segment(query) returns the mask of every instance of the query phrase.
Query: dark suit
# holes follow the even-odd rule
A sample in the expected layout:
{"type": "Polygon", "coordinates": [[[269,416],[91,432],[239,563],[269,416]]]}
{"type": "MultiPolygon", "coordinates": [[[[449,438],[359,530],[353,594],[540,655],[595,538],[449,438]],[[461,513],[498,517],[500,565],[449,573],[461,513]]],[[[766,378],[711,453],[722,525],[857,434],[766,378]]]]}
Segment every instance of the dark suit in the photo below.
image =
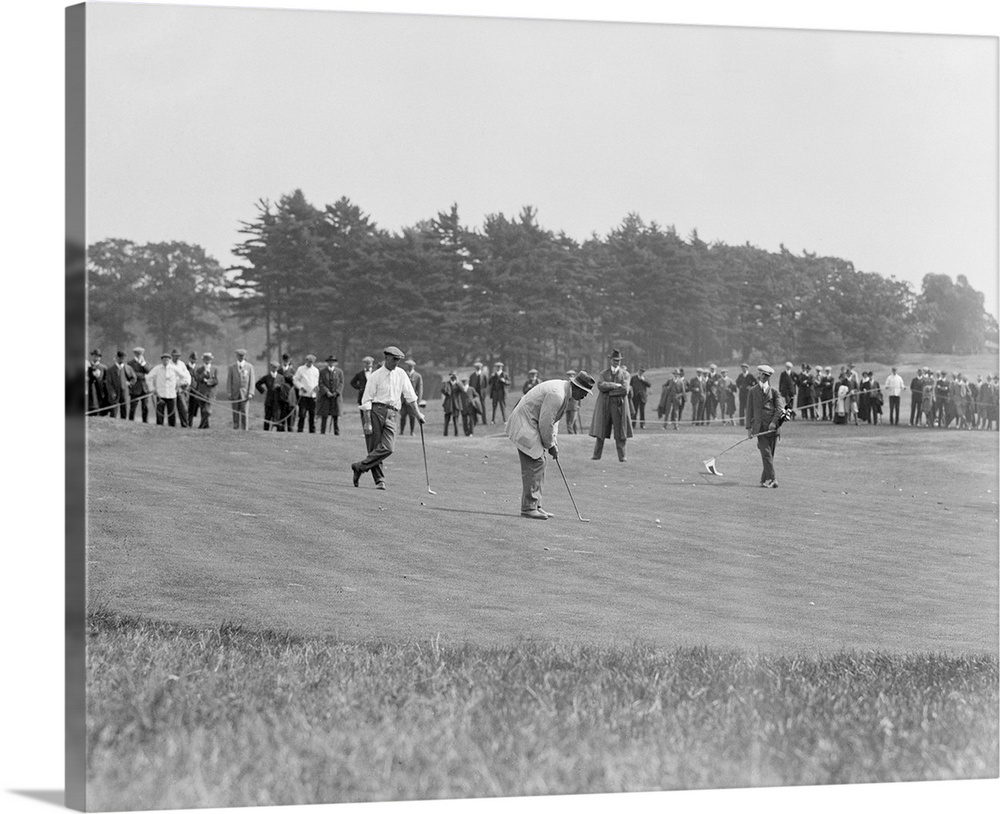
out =
{"type": "Polygon", "coordinates": [[[89,362],[87,369],[88,393],[88,412],[92,414],[109,415],[107,385],[107,367],[102,363],[89,362]]]}
{"type": "Polygon", "coordinates": [[[634,374],[630,380],[631,394],[630,398],[631,404],[631,416],[633,429],[635,428],[637,420],[640,428],[644,428],[645,420],[645,411],[648,395],[648,390],[651,385],[648,379],[643,374],[634,374]]]}
{"type": "Polygon", "coordinates": [[[265,395],[264,406],[264,421],[263,428],[266,433],[273,425],[278,431],[284,431],[284,427],[281,423],[281,401],[287,401],[287,392],[289,385],[283,374],[279,371],[273,373],[269,371],[255,382],[255,389],[260,393],[265,395]]]}
{"type": "Polygon", "coordinates": [[[141,418],[143,423],[147,423],[149,410],[148,401],[148,387],[146,383],[146,375],[151,372],[152,368],[148,363],[142,363],[133,357],[127,364],[132,369],[134,376],[129,388],[130,402],[128,418],[134,420],[137,406],[141,406],[141,418]]]}
{"type": "Polygon", "coordinates": [[[333,434],[339,435],[339,417],[342,413],[342,395],[344,383],[344,372],[338,367],[334,366],[332,369],[328,367],[320,370],[318,390],[318,407],[317,412],[320,418],[320,433],[325,435],[328,417],[332,426],[333,434]]]}
{"type": "Polygon", "coordinates": [[[196,367],[193,376],[190,397],[191,406],[198,405],[191,412],[192,423],[197,410],[201,414],[199,429],[209,429],[209,421],[212,410],[211,402],[215,389],[218,384],[218,375],[215,367],[203,364],[196,367]]]}
{"type": "Polygon", "coordinates": [[[364,422],[363,413],[360,408],[362,398],[367,382],[368,377],[371,371],[367,371],[363,369],[355,374],[350,381],[350,385],[357,391],[357,401],[359,408],[359,414],[363,426],[364,422]]]}
{"type": "Polygon", "coordinates": [[[509,377],[501,371],[493,374],[489,380],[489,393],[492,404],[492,414],[491,423],[495,423],[497,408],[499,407],[502,420],[506,423],[506,397],[507,389],[511,384],[509,377]]]}
{"type": "MultiPolygon", "coordinates": [[[[780,395],[786,404],[791,408],[794,402],[798,376],[794,371],[784,370],[780,373],[778,389],[780,395]]],[[[794,411],[792,411],[792,417],[794,417],[794,411]]]]}
{"type": "MultiPolygon", "coordinates": [[[[482,409],[481,411],[484,424],[485,422],[485,407],[487,395],[488,383],[488,378],[485,372],[473,372],[469,378],[469,386],[477,392],[482,409]]],[[[474,423],[478,423],[478,416],[474,418],[474,423]]]]}
{"type": "Polygon", "coordinates": [[[123,362],[120,366],[116,363],[108,368],[107,385],[108,402],[113,416],[116,407],[120,418],[124,419],[128,418],[128,408],[130,397],[130,388],[135,376],[133,369],[123,362]]]}
{"type": "Polygon", "coordinates": [[[773,461],[774,452],[778,435],[777,430],[785,405],[783,397],[773,386],[769,386],[766,394],[759,383],[749,390],[745,417],[749,436],[756,435],[763,466],[761,483],[775,480],[773,461]]]}
{"type": "Polygon", "coordinates": [[[738,392],[740,425],[743,426],[745,417],[747,396],[749,391],[756,383],[756,377],[752,374],[748,372],[741,372],[736,379],[736,384],[738,392]]]}

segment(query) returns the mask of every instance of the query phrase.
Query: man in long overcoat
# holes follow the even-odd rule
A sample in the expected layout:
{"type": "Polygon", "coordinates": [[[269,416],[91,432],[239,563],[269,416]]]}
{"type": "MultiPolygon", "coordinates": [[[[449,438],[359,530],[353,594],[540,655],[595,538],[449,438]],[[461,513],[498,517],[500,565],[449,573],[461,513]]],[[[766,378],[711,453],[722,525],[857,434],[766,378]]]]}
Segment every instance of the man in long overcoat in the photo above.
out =
{"type": "Polygon", "coordinates": [[[202,364],[197,367],[193,375],[192,392],[191,399],[199,404],[198,410],[200,414],[199,429],[208,429],[210,416],[212,411],[212,402],[214,393],[219,381],[217,371],[212,362],[214,356],[210,351],[202,354],[202,364]]]}
{"type": "Polygon", "coordinates": [[[489,393],[492,404],[492,414],[491,423],[495,423],[496,413],[499,406],[501,414],[501,419],[506,422],[506,400],[507,388],[511,386],[511,380],[504,371],[504,366],[502,362],[496,362],[494,366],[494,372],[489,380],[489,393]]]}
{"type": "Polygon", "coordinates": [[[125,362],[125,352],[118,350],[116,356],[116,363],[108,368],[107,387],[108,398],[112,411],[112,416],[117,411],[121,419],[126,419],[128,415],[129,395],[131,385],[135,378],[134,370],[125,362]]]}
{"type": "Polygon", "coordinates": [[[619,350],[613,349],[609,356],[610,366],[601,372],[597,378],[598,394],[589,434],[596,439],[592,460],[601,459],[605,439],[614,436],[619,462],[626,461],[626,440],[633,435],[628,407],[629,381],[628,373],[622,364],[622,356],[619,350]]]}
{"type": "Polygon", "coordinates": [[[320,433],[325,435],[328,417],[332,426],[333,435],[339,435],[339,417],[342,413],[342,397],[344,385],[344,373],[336,364],[338,360],[335,356],[331,355],[326,358],[327,367],[320,371],[318,393],[317,414],[320,418],[320,433]]]}
{"type": "Polygon", "coordinates": [[[235,351],[237,359],[227,370],[227,382],[226,386],[227,398],[231,403],[234,429],[248,430],[248,404],[253,395],[255,376],[253,365],[246,359],[247,351],[241,348],[235,351]]]}

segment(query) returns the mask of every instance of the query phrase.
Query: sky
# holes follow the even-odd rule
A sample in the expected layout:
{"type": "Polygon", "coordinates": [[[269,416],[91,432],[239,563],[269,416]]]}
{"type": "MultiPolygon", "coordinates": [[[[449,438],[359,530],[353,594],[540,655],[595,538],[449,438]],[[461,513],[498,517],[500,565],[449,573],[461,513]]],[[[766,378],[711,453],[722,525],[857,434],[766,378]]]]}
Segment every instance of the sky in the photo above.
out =
{"type": "Polygon", "coordinates": [[[174,239],[198,244],[228,267],[241,223],[255,218],[255,203],[299,190],[319,208],[346,195],[382,227],[396,231],[457,205],[463,223],[479,228],[489,213],[515,214],[529,204],[543,227],[581,241],[613,230],[629,213],[705,240],[841,257],[862,270],[909,281],[917,292],[925,273],[965,274],[997,316],[997,39],[989,37],[430,15],[99,3],[89,4],[87,80],[88,242],[117,237],[142,242],[174,239]]]}

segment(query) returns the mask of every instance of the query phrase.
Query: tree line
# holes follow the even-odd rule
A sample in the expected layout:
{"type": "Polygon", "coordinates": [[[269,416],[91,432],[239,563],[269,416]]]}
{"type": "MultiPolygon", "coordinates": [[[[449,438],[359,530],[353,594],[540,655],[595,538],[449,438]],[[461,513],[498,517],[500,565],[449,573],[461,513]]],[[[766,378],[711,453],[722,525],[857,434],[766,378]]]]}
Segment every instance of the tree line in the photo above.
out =
{"type": "Polygon", "coordinates": [[[346,197],[318,209],[298,189],[274,202],[258,200],[254,219],[238,223],[242,240],[232,250],[240,262],[227,270],[197,246],[181,243],[136,244],[126,240],[104,240],[88,247],[88,323],[109,343],[123,347],[131,342],[130,327],[140,322],[164,348],[216,330],[219,319],[236,318],[244,329],[264,329],[264,347],[254,349],[259,357],[333,352],[346,361],[392,341],[425,364],[458,365],[502,360],[512,369],[600,368],[610,348],[619,347],[634,366],[656,367],[695,360],[770,359],[892,361],[899,352],[975,353],[997,334],[997,321],[985,311],[983,294],[972,289],[964,275],[927,274],[918,293],[906,282],[857,269],[850,260],[807,252],[768,251],[752,245],[706,244],[694,230],[687,238],[631,212],[609,233],[580,242],[542,227],[532,206],[515,215],[489,214],[478,228],[461,222],[457,205],[395,233],[382,228],[346,197]]]}

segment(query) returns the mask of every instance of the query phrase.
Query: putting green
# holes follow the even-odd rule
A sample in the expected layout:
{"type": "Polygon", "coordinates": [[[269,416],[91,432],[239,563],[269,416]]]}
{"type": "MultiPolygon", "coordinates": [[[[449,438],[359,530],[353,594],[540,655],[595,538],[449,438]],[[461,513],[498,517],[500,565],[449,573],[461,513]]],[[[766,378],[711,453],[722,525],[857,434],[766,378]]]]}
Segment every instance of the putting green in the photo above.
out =
{"type": "Polygon", "coordinates": [[[895,651],[998,651],[998,434],[889,427],[844,427],[798,421],[784,427],[776,458],[779,490],[759,489],[760,459],[751,441],[717,459],[723,479],[704,474],[701,462],[742,438],[740,428],[645,429],[628,442],[628,463],[618,464],[610,444],[602,461],[591,462],[592,438],[560,435],[561,461],[578,506],[590,523],[579,522],[556,466],[547,466],[543,506],[557,516],[544,522],[519,518],[520,476],[515,449],[494,425],[469,438],[441,437],[441,415],[431,408],[425,436],[432,494],[428,494],[419,434],[400,437],[387,468],[388,491],[375,491],[369,474],[353,489],[349,462],[363,458],[364,444],[357,416],[345,416],[342,436],[232,431],[217,413],[212,430],[182,430],[94,417],[88,423],[88,583],[90,602],[153,618],[214,626],[224,622],[359,639],[432,639],[498,644],[525,638],[605,644],[645,641],[666,647],[687,644],[811,653],[853,648],[895,651]]]}

